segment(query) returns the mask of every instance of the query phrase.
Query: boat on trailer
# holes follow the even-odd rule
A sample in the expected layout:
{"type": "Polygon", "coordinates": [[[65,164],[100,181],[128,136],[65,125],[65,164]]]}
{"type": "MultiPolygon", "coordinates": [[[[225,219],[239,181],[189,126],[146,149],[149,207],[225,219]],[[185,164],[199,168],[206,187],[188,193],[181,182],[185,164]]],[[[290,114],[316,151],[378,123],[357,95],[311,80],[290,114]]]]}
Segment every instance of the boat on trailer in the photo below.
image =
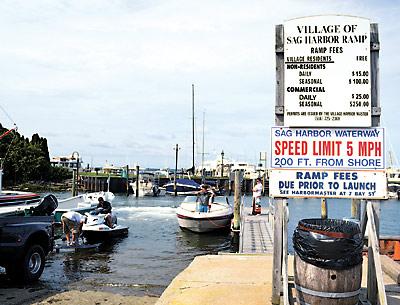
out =
{"type": "Polygon", "coordinates": [[[229,203],[227,197],[214,197],[213,201],[209,203],[209,207],[208,212],[199,212],[199,201],[197,196],[187,196],[185,199],[177,209],[176,213],[179,225],[182,229],[186,229],[194,232],[201,233],[217,230],[226,229],[230,227],[231,220],[233,217],[233,208],[229,203]]]}

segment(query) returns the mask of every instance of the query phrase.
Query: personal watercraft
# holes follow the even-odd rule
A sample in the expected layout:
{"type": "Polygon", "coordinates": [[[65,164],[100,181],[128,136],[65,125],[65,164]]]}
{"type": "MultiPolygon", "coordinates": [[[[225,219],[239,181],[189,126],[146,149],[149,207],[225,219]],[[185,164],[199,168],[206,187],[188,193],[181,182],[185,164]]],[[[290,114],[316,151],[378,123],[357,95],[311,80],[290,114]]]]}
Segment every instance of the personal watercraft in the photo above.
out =
{"type": "Polygon", "coordinates": [[[85,213],[85,216],[87,216],[86,222],[83,224],[82,231],[82,235],[88,240],[93,240],[102,241],[110,239],[110,238],[126,236],[129,228],[127,226],[119,225],[117,223],[117,218],[115,214],[111,214],[112,223],[112,227],[108,226],[106,222],[105,218],[107,214],[102,213],[101,211],[96,210],[89,213],[85,213]]]}

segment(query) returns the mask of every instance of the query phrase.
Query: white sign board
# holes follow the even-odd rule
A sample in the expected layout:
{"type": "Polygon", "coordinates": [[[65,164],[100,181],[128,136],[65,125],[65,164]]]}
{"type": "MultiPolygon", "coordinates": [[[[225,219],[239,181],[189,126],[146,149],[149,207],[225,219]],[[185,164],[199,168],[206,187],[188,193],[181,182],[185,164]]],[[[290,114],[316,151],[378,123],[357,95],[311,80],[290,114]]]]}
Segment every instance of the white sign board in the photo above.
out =
{"type": "Polygon", "coordinates": [[[314,127],[371,127],[370,48],[370,23],[368,19],[357,17],[333,16],[317,16],[293,19],[284,23],[284,104],[285,108],[284,119],[286,126],[295,127],[309,126],[314,127]]]}
{"type": "Polygon", "coordinates": [[[385,171],[365,171],[317,170],[306,170],[302,169],[294,170],[284,170],[272,169],[270,173],[270,180],[269,189],[271,197],[305,198],[344,198],[387,199],[386,179],[386,175],[385,171]]]}
{"type": "Polygon", "coordinates": [[[322,128],[301,128],[271,127],[271,168],[278,168],[336,169],[367,170],[380,170],[385,168],[385,161],[384,128],[338,128],[334,129],[322,128]]]}

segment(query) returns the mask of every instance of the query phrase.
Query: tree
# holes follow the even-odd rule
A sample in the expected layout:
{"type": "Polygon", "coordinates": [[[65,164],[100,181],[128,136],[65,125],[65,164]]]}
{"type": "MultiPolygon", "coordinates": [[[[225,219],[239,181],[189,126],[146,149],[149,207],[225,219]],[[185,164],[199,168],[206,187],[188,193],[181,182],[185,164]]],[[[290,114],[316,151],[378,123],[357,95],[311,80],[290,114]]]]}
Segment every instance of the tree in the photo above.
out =
{"type": "MultiPolygon", "coordinates": [[[[52,169],[50,162],[47,139],[41,137],[36,133],[32,135],[31,141],[27,138],[22,137],[18,132],[15,131],[0,140],[0,155],[3,165],[3,179],[6,184],[14,184],[32,181],[59,181],[63,179],[69,178],[70,174],[68,171],[56,169],[52,169]]],[[[7,131],[0,123],[0,135],[7,131]]]]}

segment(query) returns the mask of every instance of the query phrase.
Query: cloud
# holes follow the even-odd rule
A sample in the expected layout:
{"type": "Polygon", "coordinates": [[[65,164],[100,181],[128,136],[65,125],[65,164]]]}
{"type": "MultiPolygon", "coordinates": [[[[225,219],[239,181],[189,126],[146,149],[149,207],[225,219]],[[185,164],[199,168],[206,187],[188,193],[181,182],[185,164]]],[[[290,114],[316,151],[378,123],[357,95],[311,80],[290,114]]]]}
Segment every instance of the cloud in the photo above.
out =
{"type": "Polygon", "coordinates": [[[236,158],[253,160],[258,151],[265,151],[268,146],[269,127],[274,125],[275,85],[275,25],[298,16],[333,13],[364,16],[379,24],[381,44],[380,70],[382,107],[385,113],[385,123],[388,128],[397,128],[397,107],[396,103],[399,63],[396,52],[400,37],[396,34],[400,24],[398,20],[399,7],[397,2],[284,0],[278,2],[253,0],[244,2],[237,0],[224,1],[148,0],[101,0],[63,1],[41,0],[25,1],[0,1],[0,37],[4,43],[0,47],[0,65],[4,74],[0,81],[0,99],[25,137],[37,132],[48,137],[50,154],[61,155],[77,150],[101,163],[106,159],[116,164],[136,161],[149,166],[174,165],[172,147],[178,142],[181,147],[182,162],[187,168],[191,162],[191,85],[195,83],[195,99],[197,136],[197,146],[200,150],[202,111],[206,112],[206,150],[215,152],[216,157],[223,148],[236,158]]]}

